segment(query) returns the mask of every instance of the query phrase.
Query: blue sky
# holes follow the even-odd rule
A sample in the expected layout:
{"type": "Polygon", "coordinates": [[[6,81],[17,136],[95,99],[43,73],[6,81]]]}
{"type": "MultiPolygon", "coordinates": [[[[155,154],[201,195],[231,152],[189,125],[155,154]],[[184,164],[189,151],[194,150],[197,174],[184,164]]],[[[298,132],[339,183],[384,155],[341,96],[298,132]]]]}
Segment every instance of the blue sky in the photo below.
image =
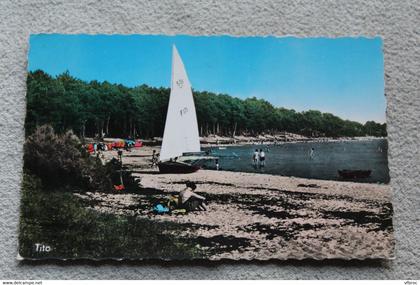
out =
{"type": "Polygon", "coordinates": [[[187,36],[101,35],[76,35],[42,34],[30,36],[29,70],[41,69],[54,76],[68,70],[71,75],[86,81],[95,80],[121,84],[131,87],[143,84],[158,87],[170,87],[172,43],[176,45],[184,63],[193,88],[197,90],[224,93],[241,98],[253,97],[262,98],[279,107],[291,108],[300,111],[313,109],[332,113],[346,119],[355,120],[363,123],[368,120],[385,122],[385,106],[382,43],[381,38],[340,38],[336,39],[318,38],[271,37],[187,36]]]}

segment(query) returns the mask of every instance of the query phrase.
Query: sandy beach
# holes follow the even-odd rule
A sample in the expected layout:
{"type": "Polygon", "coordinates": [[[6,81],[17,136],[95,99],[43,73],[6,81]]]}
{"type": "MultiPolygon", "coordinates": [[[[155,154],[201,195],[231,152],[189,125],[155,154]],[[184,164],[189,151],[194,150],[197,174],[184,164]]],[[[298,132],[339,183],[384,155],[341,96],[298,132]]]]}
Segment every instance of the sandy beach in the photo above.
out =
{"type": "MultiPolygon", "coordinates": [[[[95,211],[120,215],[127,215],[159,221],[169,221],[184,225],[183,230],[170,232],[196,242],[196,246],[206,253],[207,258],[215,260],[224,259],[273,259],[338,258],[342,259],[393,258],[394,242],[392,224],[392,209],[389,185],[307,179],[263,174],[203,170],[190,174],[160,174],[157,169],[150,169],[151,146],[124,153],[123,162],[132,167],[136,176],[140,177],[143,188],[137,193],[115,194],[94,193],[76,194],[84,200],[88,200],[95,211]],[[170,214],[156,215],[152,210],[154,203],[182,190],[186,181],[194,181],[198,186],[197,193],[207,198],[209,210],[184,214],[170,214]]],[[[115,155],[115,151],[105,153],[106,160],[115,155]]]]}

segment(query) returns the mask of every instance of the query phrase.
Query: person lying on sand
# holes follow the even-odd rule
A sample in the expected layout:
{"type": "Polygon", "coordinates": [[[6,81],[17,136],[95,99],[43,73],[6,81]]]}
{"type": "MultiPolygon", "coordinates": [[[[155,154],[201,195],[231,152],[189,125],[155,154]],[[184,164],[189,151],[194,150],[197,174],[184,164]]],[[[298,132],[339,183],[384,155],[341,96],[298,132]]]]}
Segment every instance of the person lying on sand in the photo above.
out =
{"type": "Polygon", "coordinates": [[[205,203],[206,198],[193,192],[196,188],[197,188],[195,183],[190,181],[186,183],[186,188],[179,193],[179,202],[180,208],[184,208],[188,211],[202,210],[205,211],[207,210],[205,203]]]}

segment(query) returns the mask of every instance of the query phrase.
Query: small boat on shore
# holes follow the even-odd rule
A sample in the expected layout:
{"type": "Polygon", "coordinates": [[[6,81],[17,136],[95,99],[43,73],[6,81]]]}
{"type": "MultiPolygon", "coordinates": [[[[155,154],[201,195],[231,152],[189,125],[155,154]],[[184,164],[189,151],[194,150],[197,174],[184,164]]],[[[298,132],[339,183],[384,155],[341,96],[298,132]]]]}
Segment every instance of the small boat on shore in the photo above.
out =
{"type": "Polygon", "coordinates": [[[195,172],[200,169],[200,166],[196,165],[194,165],[184,162],[170,161],[169,161],[162,163],[162,162],[158,164],[159,169],[160,173],[168,174],[169,173],[191,173],[195,172]]]}
{"type": "Polygon", "coordinates": [[[372,172],[371,170],[352,170],[344,169],[342,170],[338,170],[338,173],[341,178],[347,179],[351,179],[366,178],[370,177],[370,176],[372,172]]]}

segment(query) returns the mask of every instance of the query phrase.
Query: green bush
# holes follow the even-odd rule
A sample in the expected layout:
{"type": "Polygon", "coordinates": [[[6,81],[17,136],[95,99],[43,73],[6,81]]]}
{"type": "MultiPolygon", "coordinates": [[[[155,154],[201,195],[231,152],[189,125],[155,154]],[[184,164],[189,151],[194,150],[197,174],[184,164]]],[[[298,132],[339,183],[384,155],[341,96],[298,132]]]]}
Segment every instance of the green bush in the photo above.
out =
{"type": "Polygon", "coordinates": [[[45,125],[37,128],[32,135],[27,138],[24,148],[24,169],[29,173],[36,175],[41,179],[44,186],[44,190],[58,189],[67,190],[70,188],[76,190],[103,191],[108,192],[112,190],[112,186],[107,169],[103,166],[98,158],[91,157],[82,147],[80,140],[70,131],[60,135],[56,134],[51,126],[45,125]]]}

